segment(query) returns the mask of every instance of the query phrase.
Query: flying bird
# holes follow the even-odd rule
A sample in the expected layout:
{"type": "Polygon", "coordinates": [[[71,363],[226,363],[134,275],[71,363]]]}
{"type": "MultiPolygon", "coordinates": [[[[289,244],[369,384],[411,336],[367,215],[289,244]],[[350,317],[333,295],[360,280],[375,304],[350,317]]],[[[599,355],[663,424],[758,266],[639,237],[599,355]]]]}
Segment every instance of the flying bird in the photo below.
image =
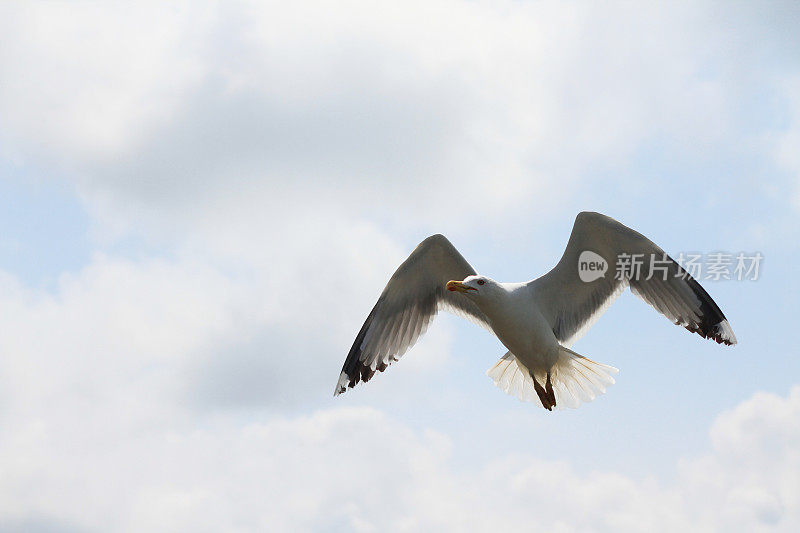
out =
{"type": "Polygon", "coordinates": [[[495,334],[509,351],[486,373],[503,391],[525,401],[538,401],[547,411],[557,407],[576,407],[582,402],[591,401],[613,383],[617,368],[593,361],[571,350],[570,346],[584,334],[626,287],[674,323],[718,343],[734,346],[737,340],[724,314],[699,283],[652,241],[608,216],[592,212],[582,212],[577,216],[564,254],[556,266],[546,274],[531,281],[519,283],[501,283],[477,273],[446,237],[438,234],[426,238],[395,271],[360,330],[345,360],[334,394],[338,395],[360,382],[366,382],[400,358],[424,333],[439,309],[446,309],[473,321],[495,334]]]}

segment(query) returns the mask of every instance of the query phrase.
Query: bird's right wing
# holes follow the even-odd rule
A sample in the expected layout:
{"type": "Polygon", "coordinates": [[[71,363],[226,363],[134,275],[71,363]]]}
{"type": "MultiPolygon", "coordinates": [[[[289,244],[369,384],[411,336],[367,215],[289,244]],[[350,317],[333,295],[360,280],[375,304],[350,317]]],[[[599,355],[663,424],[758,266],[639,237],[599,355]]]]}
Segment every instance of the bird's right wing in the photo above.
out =
{"type": "Polygon", "coordinates": [[[491,330],[487,319],[474,303],[461,293],[446,291],[445,286],[450,279],[460,280],[477,273],[444,235],[434,235],[422,241],[392,276],[359,332],[344,363],[334,394],[338,395],[360,382],[369,381],[376,371],[383,371],[393,362],[398,360],[418,339],[425,331],[440,308],[444,308],[469,319],[491,330]]]}
{"type": "Polygon", "coordinates": [[[581,336],[627,286],[637,295],[674,323],[700,335],[728,345],[736,344],[736,338],[724,314],[700,284],[660,248],[644,236],[609,217],[598,213],[582,212],[577,217],[565,251],[559,263],[548,273],[530,283],[537,305],[550,324],[558,340],[567,347],[581,336]],[[608,269],[603,276],[584,281],[579,270],[579,263],[587,252],[594,255],[587,258],[588,263],[597,255],[604,260],[608,269]],[[617,276],[614,270],[621,263],[628,263],[627,275],[617,276]]]}

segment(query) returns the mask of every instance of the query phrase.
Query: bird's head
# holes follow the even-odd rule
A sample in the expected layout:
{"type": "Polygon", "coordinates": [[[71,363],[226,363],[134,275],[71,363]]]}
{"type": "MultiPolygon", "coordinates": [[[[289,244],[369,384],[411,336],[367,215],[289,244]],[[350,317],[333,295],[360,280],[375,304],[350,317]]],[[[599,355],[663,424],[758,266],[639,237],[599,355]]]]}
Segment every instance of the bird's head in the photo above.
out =
{"type": "Polygon", "coordinates": [[[466,277],[463,281],[452,280],[448,281],[445,288],[449,291],[462,293],[472,298],[483,297],[490,295],[499,288],[499,284],[493,280],[484,276],[476,275],[466,277]]]}

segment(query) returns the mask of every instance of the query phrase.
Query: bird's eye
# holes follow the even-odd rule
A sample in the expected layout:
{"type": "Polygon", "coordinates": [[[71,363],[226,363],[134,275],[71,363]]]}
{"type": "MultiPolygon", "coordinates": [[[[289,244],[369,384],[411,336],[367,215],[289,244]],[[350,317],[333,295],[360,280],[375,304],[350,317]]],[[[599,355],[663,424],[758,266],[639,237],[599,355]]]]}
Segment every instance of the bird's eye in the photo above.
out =
{"type": "Polygon", "coordinates": [[[478,281],[477,279],[477,284],[482,286],[483,285],[485,284],[485,280],[479,279],[478,281]]]}

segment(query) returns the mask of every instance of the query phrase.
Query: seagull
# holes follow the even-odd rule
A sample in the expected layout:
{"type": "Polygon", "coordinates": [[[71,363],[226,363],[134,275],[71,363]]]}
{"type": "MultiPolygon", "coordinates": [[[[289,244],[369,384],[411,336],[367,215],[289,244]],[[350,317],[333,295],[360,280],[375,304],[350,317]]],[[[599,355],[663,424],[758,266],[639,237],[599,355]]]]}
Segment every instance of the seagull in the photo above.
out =
{"type": "Polygon", "coordinates": [[[492,332],[509,351],[486,373],[501,390],[524,401],[537,401],[550,412],[555,407],[577,407],[603,393],[613,382],[617,368],[593,361],[571,350],[570,346],[585,333],[626,287],[674,323],[717,343],[734,346],[737,340],[724,314],[710,296],[688,272],[645,236],[609,217],[596,212],[581,212],[577,216],[563,256],[554,268],[539,278],[523,283],[501,283],[477,273],[445,236],[439,234],[427,237],[395,271],[360,330],[345,360],[334,394],[339,395],[360,382],[366,382],[400,358],[424,333],[439,310],[444,309],[467,318],[492,332]]]}

